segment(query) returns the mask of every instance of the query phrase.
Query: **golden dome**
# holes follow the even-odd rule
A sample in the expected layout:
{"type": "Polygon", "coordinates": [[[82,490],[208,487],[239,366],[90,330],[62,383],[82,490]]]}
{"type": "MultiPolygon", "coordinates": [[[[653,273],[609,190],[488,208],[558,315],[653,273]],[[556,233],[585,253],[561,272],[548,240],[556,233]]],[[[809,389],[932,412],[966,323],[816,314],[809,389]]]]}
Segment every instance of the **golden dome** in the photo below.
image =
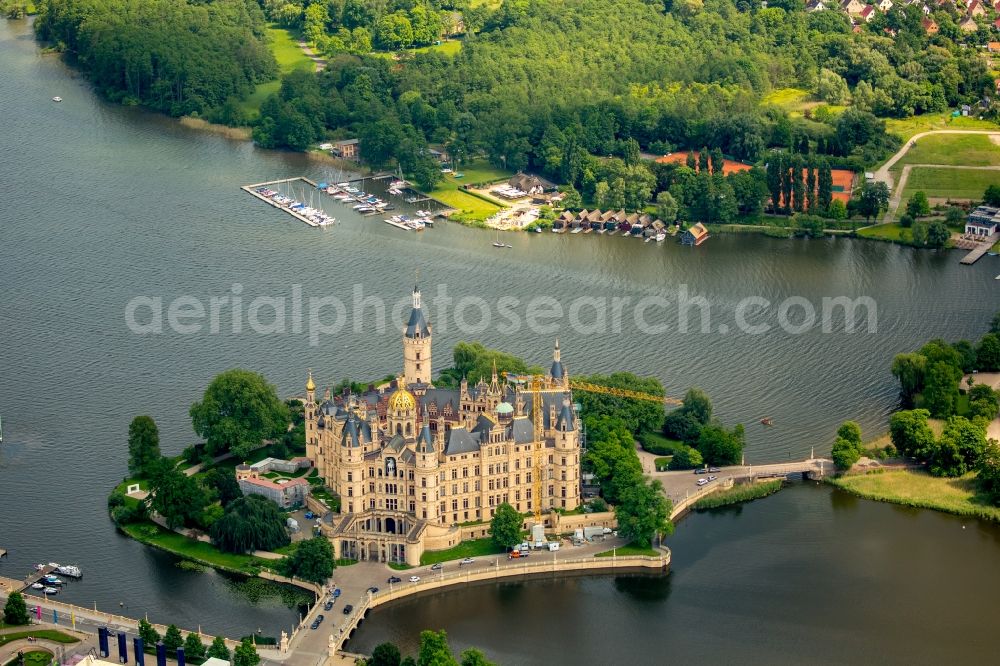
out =
{"type": "Polygon", "coordinates": [[[402,387],[391,395],[388,402],[388,410],[394,412],[401,412],[412,411],[416,409],[416,400],[412,393],[402,387]]]}
{"type": "Polygon", "coordinates": [[[310,370],[308,377],[306,385],[306,391],[314,391],[316,387],[315,383],[314,383],[312,375],[310,370]]]}

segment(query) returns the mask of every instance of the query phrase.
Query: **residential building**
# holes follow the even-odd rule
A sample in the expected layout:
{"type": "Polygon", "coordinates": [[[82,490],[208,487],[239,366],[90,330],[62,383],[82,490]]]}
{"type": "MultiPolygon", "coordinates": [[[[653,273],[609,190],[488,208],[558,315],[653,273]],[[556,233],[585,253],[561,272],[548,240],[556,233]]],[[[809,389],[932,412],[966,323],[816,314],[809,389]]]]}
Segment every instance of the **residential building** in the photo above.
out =
{"type": "Polygon", "coordinates": [[[883,12],[887,12],[892,9],[894,5],[892,0],[878,0],[877,5],[878,9],[883,12]]]}
{"type": "Polygon", "coordinates": [[[968,16],[975,17],[983,16],[986,14],[986,10],[980,0],[974,0],[968,5],[967,14],[968,16]]]}
{"type": "Polygon", "coordinates": [[[978,25],[972,17],[967,16],[958,24],[961,31],[968,32],[973,32],[978,30],[978,25]]]}
{"type": "Polygon", "coordinates": [[[263,496],[274,502],[282,509],[290,509],[303,506],[309,493],[310,483],[302,477],[289,479],[278,478],[274,480],[262,477],[260,472],[253,469],[250,465],[241,464],[236,467],[235,472],[238,484],[242,492],[246,495],[254,494],[263,496]]]}
{"type": "Polygon", "coordinates": [[[871,21],[874,17],[876,13],[875,7],[871,5],[866,5],[862,10],[858,16],[861,20],[867,23],[871,21]]]}
{"type": "Polygon", "coordinates": [[[1000,208],[982,205],[973,210],[968,216],[965,227],[965,234],[967,235],[985,238],[990,236],[1000,230],[1000,208]]]}
{"type": "Polygon", "coordinates": [[[359,159],[359,139],[353,138],[334,142],[332,152],[334,155],[344,159],[359,159]]]}
{"type": "Polygon", "coordinates": [[[569,376],[557,341],[550,369],[534,391],[530,378],[493,375],[473,386],[462,380],[457,388],[437,388],[431,381],[432,327],[422,308],[420,290],[414,287],[411,315],[402,333],[403,372],[388,384],[361,394],[330,395],[329,389],[319,401],[311,374],[306,385],[305,416],[307,456],[314,461],[327,486],[341,497],[341,513],[323,533],[331,539],[336,556],[417,565],[423,552],[453,547],[463,540],[484,536],[497,507],[505,501],[521,512],[577,509],[580,503],[581,430],[570,389],[569,376]]]}
{"type": "Polygon", "coordinates": [[[850,16],[859,16],[861,13],[867,5],[859,0],[842,0],[840,6],[842,11],[846,12],[850,16]]]}
{"type": "Polygon", "coordinates": [[[936,35],[939,31],[939,27],[937,23],[932,19],[925,16],[921,21],[921,24],[927,35],[936,35]]]}

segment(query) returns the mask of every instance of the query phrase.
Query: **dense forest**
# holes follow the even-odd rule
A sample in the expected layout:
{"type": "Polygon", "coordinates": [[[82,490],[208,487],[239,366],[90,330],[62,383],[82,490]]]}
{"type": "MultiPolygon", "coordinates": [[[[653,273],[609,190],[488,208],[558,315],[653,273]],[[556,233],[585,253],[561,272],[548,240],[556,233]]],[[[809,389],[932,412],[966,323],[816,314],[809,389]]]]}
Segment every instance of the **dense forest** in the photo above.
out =
{"type": "Polygon", "coordinates": [[[203,115],[231,100],[243,98],[260,82],[275,78],[278,68],[265,40],[266,25],[261,7],[252,0],[209,0],[189,3],[176,0],[41,0],[36,27],[38,36],[65,52],[68,58],[82,69],[101,93],[113,100],[128,104],[141,104],[172,115],[203,115]]]}
{"type": "Polygon", "coordinates": [[[337,130],[359,135],[364,156],[377,167],[397,160],[411,171],[425,169],[422,150],[427,143],[442,144],[459,160],[478,153],[511,170],[531,168],[584,190],[588,156],[627,156],[637,148],[658,154],[677,149],[718,148],[730,156],[755,163],[768,148],[798,148],[803,138],[838,163],[858,169],[881,158],[893,145],[874,118],[929,112],[980,99],[994,84],[977,53],[954,42],[954,24],[943,11],[940,34],[928,38],[920,24],[920,7],[904,7],[879,18],[881,26],[854,33],[846,16],[834,10],[808,14],[798,0],[775,0],[766,8],[740,0],[668,0],[659,3],[640,0],[505,0],[494,7],[465,0],[333,0],[305,5],[264,0],[264,12],[273,20],[301,31],[331,59],[328,69],[319,75],[300,75],[286,80],[281,92],[265,105],[255,136],[262,145],[302,148],[337,130]],[[812,92],[826,103],[799,119],[764,101],[769,91],[793,86],[812,92]],[[426,44],[456,28],[456,15],[464,18],[465,39],[457,52],[433,48],[391,56],[378,50],[426,44]],[[845,128],[839,106],[850,102],[856,114],[845,128]]]}

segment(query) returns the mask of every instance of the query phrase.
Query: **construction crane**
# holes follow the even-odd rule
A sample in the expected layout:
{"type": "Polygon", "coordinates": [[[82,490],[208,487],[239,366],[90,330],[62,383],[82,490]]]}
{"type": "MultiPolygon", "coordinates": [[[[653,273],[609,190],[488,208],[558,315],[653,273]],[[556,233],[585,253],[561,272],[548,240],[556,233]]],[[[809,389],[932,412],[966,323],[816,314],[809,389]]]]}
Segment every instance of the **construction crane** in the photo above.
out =
{"type": "Polygon", "coordinates": [[[676,398],[660,396],[652,394],[626,389],[614,388],[590,383],[574,379],[570,379],[570,387],[575,390],[610,395],[625,398],[657,402],[668,405],[681,405],[682,401],[676,398]]]}

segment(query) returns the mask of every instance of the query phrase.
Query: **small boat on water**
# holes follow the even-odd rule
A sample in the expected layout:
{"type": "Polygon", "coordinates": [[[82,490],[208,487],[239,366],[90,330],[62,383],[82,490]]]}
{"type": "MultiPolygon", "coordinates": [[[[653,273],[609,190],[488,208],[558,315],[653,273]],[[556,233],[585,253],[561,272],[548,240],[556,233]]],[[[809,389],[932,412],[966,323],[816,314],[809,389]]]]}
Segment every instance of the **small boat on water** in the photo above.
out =
{"type": "Polygon", "coordinates": [[[63,565],[56,568],[56,572],[58,574],[75,578],[82,578],[82,572],[80,568],[74,565],[63,565]]]}
{"type": "Polygon", "coordinates": [[[661,232],[657,233],[655,237],[655,240],[657,243],[662,242],[666,239],[667,234],[666,233],[661,231],[661,232]]]}
{"type": "Polygon", "coordinates": [[[52,101],[58,103],[63,101],[63,99],[59,96],[54,96],[52,99],[52,101]]]}
{"type": "Polygon", "coordinates": [[[49,595],[53,595],[58,593],[60,591],[56,588],[52,587],[45,587],[43,590],[44,594],[49,595]]]}
{"type": "Polygon", "coordinates": [[[41,581],[45,584],[51,586],[59,586],[65,584],[62,580],[57,577],[50,575],[42,577],[41,581]]]}
{"type": "Polygon", "coordinates": [[[772,426],[773,424],[773,419],[770,417],[764,417],[760,419],[760,423],[767,426],[772,426]]]}
{"type": "Polygon", "coordinates": [[[31,588],[37,590],[41,590],[45,587],[42,583],[36,582],[31,585],[31,588]]]}

